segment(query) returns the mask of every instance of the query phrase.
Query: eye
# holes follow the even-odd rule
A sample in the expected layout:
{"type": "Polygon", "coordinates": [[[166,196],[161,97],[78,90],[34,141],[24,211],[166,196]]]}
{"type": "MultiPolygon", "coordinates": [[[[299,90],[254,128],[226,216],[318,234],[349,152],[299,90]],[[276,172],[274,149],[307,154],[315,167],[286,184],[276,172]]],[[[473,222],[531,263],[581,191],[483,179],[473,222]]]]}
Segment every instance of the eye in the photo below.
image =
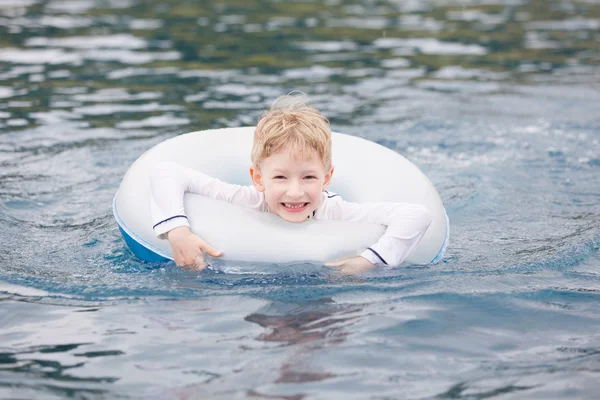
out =
{"type": "Polygon", "coordinates": [[[278,176],[273,177],[273,179],[277,179],[278,180],[282,179],[286,179],[285,176],[281,175],[276,175],[278,176]]]}
{"type": "Polygon", "coordinates": [[[313,175],[308,175],[310,176],[306,176],[305,179],[317,179],[317,177],[313,175]]]}

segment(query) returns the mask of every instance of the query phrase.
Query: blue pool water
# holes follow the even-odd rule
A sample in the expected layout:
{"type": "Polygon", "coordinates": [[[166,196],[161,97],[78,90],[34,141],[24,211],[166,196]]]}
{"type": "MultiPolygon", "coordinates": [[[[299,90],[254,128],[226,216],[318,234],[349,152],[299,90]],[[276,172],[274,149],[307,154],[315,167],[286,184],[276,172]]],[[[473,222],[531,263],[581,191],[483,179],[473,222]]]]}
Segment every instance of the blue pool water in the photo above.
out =
{"type": "Polygon", "coordinates": [[[205,2],[132,0],[0,0],[0,398],[79,399],[149,398],[164,399],[597,399],[600,370],[600,110],[600,2],[596,0],[466,0],[281,2],[266,0],[205,2]],[[339,277],[319,265],[299,264],[283,266],[217,262],[203,273],[180,270],[173,265],[140,263],[127,249],[111,213],[111,201],[127,168],[143,151],[166,139],[192,130],[251,125],[274,98],[293,89],[305,91],[331,120],[334,130],[371,139],[405,155],[428,175],[444,200],[451,222],[451,241],[444,260],[435,266],[380,269],[360,277],[339,277]]]}

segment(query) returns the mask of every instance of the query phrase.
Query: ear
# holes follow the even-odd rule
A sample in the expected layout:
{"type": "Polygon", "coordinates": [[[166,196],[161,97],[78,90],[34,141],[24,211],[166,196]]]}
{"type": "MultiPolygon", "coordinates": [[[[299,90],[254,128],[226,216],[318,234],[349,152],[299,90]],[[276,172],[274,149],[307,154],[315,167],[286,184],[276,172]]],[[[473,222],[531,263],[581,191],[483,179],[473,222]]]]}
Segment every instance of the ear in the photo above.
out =
{"type": "Polygon", "coordinates": [[[253,185],[259,192],[263,192],[264,190],[264,186],[262,180],[262,176],[259,169],[253,166],[249,169],[250,175],[253,185]]]}
{"type": "Polygon", "coordinates": [[[334,168],[332,165],[328,173],[326,175],[325,174],[322,191],[326,190],[331,181],[334,172],[334,168]]]}

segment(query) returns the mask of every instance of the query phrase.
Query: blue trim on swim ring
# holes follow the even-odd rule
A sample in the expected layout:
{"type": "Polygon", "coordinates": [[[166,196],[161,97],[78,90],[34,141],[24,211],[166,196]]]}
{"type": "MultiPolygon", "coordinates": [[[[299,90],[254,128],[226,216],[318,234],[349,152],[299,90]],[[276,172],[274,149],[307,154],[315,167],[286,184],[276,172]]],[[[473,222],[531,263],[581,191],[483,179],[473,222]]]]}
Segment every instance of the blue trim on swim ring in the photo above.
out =
{"type": "Polygon", "coordinates": [[[442,246],[439,251],[438,253],[430,263],[430,264],[434,264],[440,261],[442,258],[448,245],[449,239],[449,219],[445,210],[444,208],[444,212],[446,221],[446,230],[444,240],[442,246]]]}
{"type": "Polygon", "coordinates": [[[136,235],[130,230],[126,226],[119,215],[116,206],[116,200],[118,192],[113,199],[113,214],[117,222],[120,231],[129,249],[133,252],[135,256],[145,261],[152,262],[164,262],[169,261],[173,258],[169,257],[160,250],[148,242],[136,235]]]}
{"type": "Polygon", "coordinates": [[[126,243],[135,256],[145,261],[152,262],[164,262],[169,260],[157,254],[146,248],[132,238],[119,226],[119,229],[122,234],[124,238],[126,243]]]}

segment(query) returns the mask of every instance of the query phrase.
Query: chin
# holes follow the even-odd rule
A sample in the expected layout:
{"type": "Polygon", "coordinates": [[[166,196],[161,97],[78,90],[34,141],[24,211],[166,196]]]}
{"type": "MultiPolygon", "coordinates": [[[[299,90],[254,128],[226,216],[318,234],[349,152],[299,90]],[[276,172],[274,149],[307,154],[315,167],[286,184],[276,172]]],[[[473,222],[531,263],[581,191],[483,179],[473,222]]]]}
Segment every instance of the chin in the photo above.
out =
{"type": "Polygon", "coordinates": [[[295,223],[301,223],[307,220],[308,218],[309,217],[305,215],[299,216],[296,215],[292,216],[287,215],[285,216],[279,215],[281,218],[288,222],[295,223]]]}
{"type": "MultiPolygon", "coordinates": [[[[301,223],[307,220],[309,215],[311,215],[305,212],[300,214],[300,213],[297,214],[289,213],[284,210],[283,210],[277,215],[280,217],[284,220],[288,222],[295,223],[301,223]]],[[[311,213],[313,212],[312,210],[311,213]]]]}

